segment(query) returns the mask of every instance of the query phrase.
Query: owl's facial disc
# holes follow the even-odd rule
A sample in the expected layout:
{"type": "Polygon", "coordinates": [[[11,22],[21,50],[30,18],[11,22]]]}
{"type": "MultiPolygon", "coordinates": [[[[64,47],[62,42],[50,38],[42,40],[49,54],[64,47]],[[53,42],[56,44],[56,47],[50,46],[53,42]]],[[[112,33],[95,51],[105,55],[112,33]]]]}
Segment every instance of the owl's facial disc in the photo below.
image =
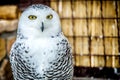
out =
{"type": "Polygon", "coordinates": [[[44,29],[44,23],[42,22],[41,30],[43,33],[44,29]]]}

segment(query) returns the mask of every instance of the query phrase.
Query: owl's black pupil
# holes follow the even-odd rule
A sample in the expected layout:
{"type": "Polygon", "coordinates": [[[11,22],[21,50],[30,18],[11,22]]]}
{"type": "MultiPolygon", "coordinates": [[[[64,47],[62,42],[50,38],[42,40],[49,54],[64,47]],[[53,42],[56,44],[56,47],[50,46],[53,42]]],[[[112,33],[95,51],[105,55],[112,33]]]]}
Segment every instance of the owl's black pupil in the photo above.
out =
{"type": "Polygon", "coordinates": [[[49,15],[48,18],[52,18],[52,15],[49,15]]]}

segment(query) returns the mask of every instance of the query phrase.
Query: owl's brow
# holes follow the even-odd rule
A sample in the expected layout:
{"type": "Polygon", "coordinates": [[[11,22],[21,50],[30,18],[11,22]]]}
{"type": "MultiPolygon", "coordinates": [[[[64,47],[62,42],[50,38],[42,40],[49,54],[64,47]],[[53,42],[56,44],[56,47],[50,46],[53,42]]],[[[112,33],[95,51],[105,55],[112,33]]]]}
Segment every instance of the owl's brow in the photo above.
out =
{"type": "Polygon", "coordinates": [[[33,5],[31,6],[35,9],[43,9],[50,8],[44,5],[40,4],[41,5],[33,5]]]}

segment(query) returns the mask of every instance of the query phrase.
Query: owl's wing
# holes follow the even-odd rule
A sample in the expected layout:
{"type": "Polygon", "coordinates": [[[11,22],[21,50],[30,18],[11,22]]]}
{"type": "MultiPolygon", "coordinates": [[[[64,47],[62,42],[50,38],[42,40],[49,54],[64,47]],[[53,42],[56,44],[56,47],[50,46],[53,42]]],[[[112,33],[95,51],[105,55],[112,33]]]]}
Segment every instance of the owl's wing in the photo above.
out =
{"type": "Polygon", "coordinates": [[[26,73],[29,73],[32,68],[30,68],[30,67],[27,62],[27,61],[24,60],[27,59],[23,56],[28,53],[29,53],[29,47],[26,46],[24,42],[15,42],[12,47],[10,53],[10,61],[12,70],[14,77],[15,80],[18,80],[23,79],[24,80],[25,75],[24,77],[25,74],[27,77],[26,73]]]}
{"type": "Polygon", "coordinates": [[[25,54],[29,53],[29,47],[26,46],[24,42],[15,42],[12,46],[10,53],[10,62],[14,62],[15,60],[15,62],[19,62],[19,60],[21,60],[23,54],[25,54]],[[13,61],[11,61],[11,60],[12,60],[13,61]]]}
{"type": "Polygon", "coordinates": [[[59,78],[57,79],[64,80],[72,80],[73,72],[73,67],[72,54],[72,50],[71,46],[68,41],[67,38],[62,35],[61,37],[60,35],[60,39],[58,43],[57,44],[57,52],[56,50],[57,55],[56,60],[52,62],[51,61],[52,68],[49,69],[49,71],[47,71],[46,76],[47,76],[51,79],[55,78],[55,79],[59,78]]]}

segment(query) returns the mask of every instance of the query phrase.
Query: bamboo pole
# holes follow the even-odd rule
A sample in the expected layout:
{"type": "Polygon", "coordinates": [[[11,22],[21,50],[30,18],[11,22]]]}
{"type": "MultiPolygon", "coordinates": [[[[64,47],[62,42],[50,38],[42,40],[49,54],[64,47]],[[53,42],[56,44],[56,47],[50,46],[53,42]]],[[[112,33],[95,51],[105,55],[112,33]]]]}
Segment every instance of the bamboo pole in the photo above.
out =
{"type": "Polygon", "coordinates": [[[78,55],[84,55],[89,54],[89,47],[88,38],[76,38],[75,41],[75,53],[78,55]]]}
{"type": "Polygon", "coordinates": [[[115,37],[119,36],[118,35],[117,33],[118,33],[117,25],[117,21],[114,19],[105,19],[104,21],[103,19],[103,24],[104,28],[103,26],[104,30],[104,36],[115,37]]]}
{"type": "Polygon", "coordinates": [[[58,6],[58,10],[60,17],[68,18],[72,17],[72,15],[71,2],[69,1],[64,1],[60,0],[58,6]]]}
{"type": "Polygon", "coordinates": [[[120,1],[117,1],[117,6],[118,10],[117,8],[118,16],[120,19],[120,1]]]}
{"type": "Polygon", "coordinates": [[[103,14],[102,12],[103,16],[104,17],[108,18],[112,17],[116,17],[115,5],[115,1],[102,1],[102,6],[103,14]]]}
{"type": "Polygon", "coordinates": [[[76,56],[76,64],[74,65],[78,66],[89,67],[90,67],[90,57],[88,56],[76,56]]]}
{"type": "Polygon", "coordinates": [[[91,19],[87,21],[89,22],[88,23],[89,35],[95,37],[93,36],[102,37],[103,36],[102,29],[102,23],[100,19],[91,19]]]}
{"type": "Polygon", "coordinates": [[[88,17],[101,17],[101,8],[100,1],[88,1],[87,4],[87,9],[88,17]]]}
{"type": "Polygon", "coordinates": [[[72,5],[73,5],[73,17],[82,17],[80,18],[85,17],[86,17],[86,1],[81,1],[77,0],[75,1],[74,1],[72,5]]]}
{"type": "Polygon", "coordinates": [[[91,47],[90,45],[91,50],[91,54],[92,54],[95,55],[93,54],[98,55],[104,55],[104,50],[103,43],[103,39],[101,38],[92,38],[91,41],[91,47]]]}
{"type": "Polygon", "coordinates": [[[8,60],[6,59],[4,59],[1,65],[0,70],[0,78],[1,80],[5,80],[5,68],[8,62],[8,60]]]}
{"type": "Polygon", "coordinates": [[[18,25],[18,20],[16,19],[12,20],[0,20],[0,33],[4,31],[15,31],[17,29],[18,25]]]}
{"type": "Polygon", "coordinates": [[[6,50],[5,45],[5,39],[1,38],[0,39],[0,61],[4,58],[6,54],[6,51],[5,48],[6,50]]]}
{"type": "Polygon", "coordinates": [[[104,66],[108,67],[112,67],[112,56],[106,56],[106,65],[104,66]]]}
{"type": "Polygon", "coordinates": [[[67,36],[73,36],[73,31],[72,20],[70,19],[62,19],[61,21],[62,25],[62,29],[63,33],[67,36]]]}
{"type": "MultiPolygon", "coordinates": [[[[104,36],[108,37],[107,36],[110,38],[106,38],[104,39],[105,43],[105,54],[108,55],[113,55],[111,58],[109,59],[113,60],[111,62],[111,66],[109,65],[105,65],[109,67],[117,67],[116,64],[116,56],[113,56],[115,55],[118,55],[119,54],[119,50],[118,46],[119,47],[118,40],[117,36],[118,38],[118,31],[117,24],[116,20],[112,19],[113,20],[107,20],[109,19],[103,21],[104,29],[104,36]]],[[[109,62],[111,61],[107,60],[108,62],[106,63],[110,64],[109,62]]]]}
{"type": "Polygon", "coordinates": [[[3,5],[5,6],[0,6],[0,18],[5,19],[16,19],[17,17],[17,6],[13,5],[3,5]]]}
{"type": "Polygon", "coordinates": [[[52,0],[50,3],[51,8],[55,10],[57,13],[58,9],[57,1],[52,0]]]}
{"type": "Polygon", "coordinates": [[[105,65],[105,63],[104,56],[91,56],[91,67],[104,67],[105,65]]]}
{"type": "Polygon", "coordinates": [[[87,25],[87,24],[86,20],[76,19],[73,20],[74,24],[74,35],[77,36],[88,36],[87,25]]]}
{"type": "Polygon", "coordinates": [[[104,36],[106,36],[106,37],[111,37],[111,38],[105,38],[105,52],[106,54],[113,54],[114,55],[114,54],[118,54],[118,40],[115,39],[114,37],[117,37],[118,35],[117,23],[116,23],[116,20],[113,19],[113,20],[104,20],[103,24],[104,24],[104,36]],[[116,51],[115,49],[117,49],[116,51]],[[114,51],[115,51],[115,52],[114,51]],[[114,52],[114,53],[113,53],[114,52]]]}
{"type": "Polygon", "coordinates": [[[10,55],[10,51],[13,43],[15,42],[16,38],[16,37],[17,36],[13,35],[9,37],[8,36],[6,42],[7,44],[6,49],[8,50],[6,50],[8,55],[10,55]]]}

